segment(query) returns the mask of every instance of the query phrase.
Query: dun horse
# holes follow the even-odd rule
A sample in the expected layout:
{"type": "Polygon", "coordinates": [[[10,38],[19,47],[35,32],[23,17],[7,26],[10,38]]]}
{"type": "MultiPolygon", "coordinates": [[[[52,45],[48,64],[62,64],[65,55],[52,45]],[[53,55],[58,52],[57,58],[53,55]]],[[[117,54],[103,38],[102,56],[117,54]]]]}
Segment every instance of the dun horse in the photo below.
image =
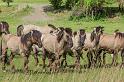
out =
{"type": "MultiPolygon", "coordinates": [[[[42,41],[43,49],[48,52],[49,52],[49,57],[55,57],[55,60],[53,64],[52,63],[50,60],[50,65],[54,65],[52,66],[56,68],[55,69],[58,67],[60,67],[60,65],[61,57],[66,49],[71,48],[73,44],[72,39],[72,30],[68,28],[59,28],[61,29],[57,32],[59,33],[51,34],[44,34],[42,38],[41,37],[42,41]]],[[[43,53],[44,57],[46,54],[47,53],[43,53]]],[[[45,61],[45,59],[42,60],[45,61]]]]}
{"type": "Polygon", "coordinates": [[[96,57],[95,59],[96,56],[95,57],[96,53],[97,49],[100,37],[102,35],[103,31],[103,27],[100,26],[96,27],[95,27],[93,31],[91,32],[93,33],[86,33],[86,39],[84,43],[84,48],[82,49],[87,50],[88,63],[88,67],[90,67],[95,64],[96,60],[96,57]]]}
{"type": "Polygon", "coordinates": [[[82,51],[85,40],[86,36],[85,31],[84,29],[81,29],[78,31],[73,32],[72,41],[73,39],[73,47],[70,49],[66,50],[64,54],[63,55],[63,61],[61,62],[62,66],[65,61],[65,67],[67,65],[66,58],[67,52],[70,56],[74,56],[75,58],[75,68],[79,69],[80,67],[80,57],[82,57],[82,51]]]}
{"type": "MultiPolygon", "coordinates": [[[[15,55],[15,54],[19,54],[23,56],[24,58],[24,68],[27,73],[28,68],[28,64],[29,60],[28,59],[30,54],[31,48],[32,50],[32,45],[35,44],[39,46],[37,47],[41,47],[42,46],[41,43],[41,39],[40,39],[42,35],[39,31],[35,30],[32,30],[32,31],[20,37],[13,35],[8,34],[6,35],[2,35],[3,38],[6,42],[6,48],[10,49],[11,53],[10,58],[10,63],[12,67],[13,71],[15,68],[15,67],[13,63],[13,59],[15,55]]],[[[3,55],[3,59],[6,59],[4,57],[3,55]]]]}

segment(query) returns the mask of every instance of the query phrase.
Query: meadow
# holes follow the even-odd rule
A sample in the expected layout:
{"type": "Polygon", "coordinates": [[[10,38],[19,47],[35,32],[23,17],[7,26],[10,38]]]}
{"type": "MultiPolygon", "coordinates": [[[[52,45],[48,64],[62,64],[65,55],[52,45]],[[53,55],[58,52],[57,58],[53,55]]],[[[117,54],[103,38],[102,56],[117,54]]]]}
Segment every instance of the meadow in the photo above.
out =
{"type": "MultiPolygon", "coordinates": [[[[49,16],[50,20],[46,20],[32,21],[24,20],[23,17],[28,15],[32,13],[34,10],[34,8],[30,5],[33,4],[39,4],[37,5],[48,4],[49,6],[49,2],[46,0],[14,0],[10,7],[7,7],[6,4],[1,1],[0,2],[0,11],[3,11],[1,12],[0,13],[0,21],[6,21],[8,22],[10,26],[10,30],[12,34],[16,34],[16,29],[18,25],[23,24],[35,24],[40,26],[45,25],[50,23],[58,27],[58,26],[69,27],[73,29],[73,30],[77,30],[81,28],[84,28],[87,32],[91,32],[94,26],[98,26],[100,25],[105,27],[104,30],[105,33],[113,34],[114,30],[118,29],[123,32],[124,32],[124,16],[118,16],[114,18],[110,18],[97,20],[84,20],[86,19],[78,20],[69,20],[69,16],[71,13],[71,11],[64,10],[64,11],[59,13],[45,12],[48,16],[49,16]],[[18,6],[21,4],[26,4],[27,6],[18,11],[18,6]]],[[[123,82],[124,80],[124,69],[120,69],[119,66],[115,67],[110,67],[96,68],[88,69],[82,68],[80,73],[70,68],[67,68],[67,71],[63,72],[55,73],[51,74],[51,73],[45,71],[40,65],[36,67],[34,64],[34,60],[32,55],[31,55],[29,60],[29,68],[30,70],[28,74],[25,74],[23,71],[23,58],[19,56],[16,56],[14,59],[14,63],[16,67],[17,71],[14,73],[13,74],[10,70],[10,66],[7,66],[7,71],[5,72],[1,70],[0,71],[0,82],[51,82],[49,81],[54,82],[123,82]]],[[[81,59],[81,65],[83,65],[87,64],[87,60],[85,52],[83,55],[84,56],[84,60],[81,59]]],[[[108,65],[109,64],[110,64],[112,59],[110,55],[111,54],[107,54],[106,60],[108,65]]],[[[74,58],[68,56],[67,59],[68,64],[73,64],[74,60],[74,58]]],[[[39,56],[40,64],[42,64],[42,61],[41,56],[39,56]]],[[[118,62],[121,63],[120,55],[119,54],[118,62]]],[[[0,67],[1,69],[1,64],[0,67]]]]}

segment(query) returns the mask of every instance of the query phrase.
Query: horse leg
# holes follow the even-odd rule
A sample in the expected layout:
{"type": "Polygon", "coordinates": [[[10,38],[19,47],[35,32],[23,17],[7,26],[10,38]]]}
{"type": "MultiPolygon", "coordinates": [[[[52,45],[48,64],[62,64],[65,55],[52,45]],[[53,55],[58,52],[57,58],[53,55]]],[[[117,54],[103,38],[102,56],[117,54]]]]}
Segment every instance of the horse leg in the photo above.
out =
{"type": "Polygon", "coordinates": [[[81,52],[79,50],[75,52],[77,53],[76,60],[76,69],[80,69],[80,60],[81,52]]]}
{"type": "Polygon", "coordinates": [[[116,51],[114,51],[112,62],[112,65],[115,66],[117,65],[117,58],[118,56],[116,51]]]}
{"type": "Polygon", "coordinates": [[[65,66],[64,67],[67,66],[66,58],[66,54],[68,53],[64,52],[63,57],[61,61],[61,66],[65,66]],[[65,61],[65,65],[64,64],[65,61]]]}
{"type": "Polygon", "coordinates": [[[102,50],[98,50],[97,53],[96,57],[97,55],[96,60],[96,64],[97,62],[99,66],[102,66],[102,61],[101,56],[102,54],[102,50]]]}
{"type": "Polygon", "coordinates": [[[53,65],[52,70],[54,72],[60,71],[59,70],[61,63],[61,56],[63,55],[57,54],[56,53],[55,62],[54,60],[52,67],[53,65]]]}
{"type": "Polygon", "coordinates": [[[13,73],[15,71],[15,67],[13,63],[13,61],[14,55],[12,51],[10,55],[10,59],[11,69],[13,73]]]}
{"type": "Polygon", "coordinates": [[[103,64],[104,67],[106,63],[105,59],[106,55],[105,51],[104,53],[103,51],[103,58],[102,56],[103,61],[102,65],[103,64]]]}
{"type": "Polygon", "coordinates": [[[5,50],[2,50],[1,54],[2,52],[2,70],[5,70],[5,65],[7,61],[7,57],[6,59],[7,55],[7,49],[3,49],[5,50]]]}
{"type": "Polygon", "coordinates": [[[124,67],[124,48],[121,52],[121,56],[122,62],[120,67],[124,67]]]}
{"type": "Polygon", "coordinates": [[[89,51],[87,52],[88,64],[88,68],[90,68],[92,64],[92,57],[93,59],[91,51],[89,51]]]}
{"type": "Polygon", "coordinates": [[[34,53],[35,65],[37,66],[39,62],[38,57],[38,51],[35,47],[35,49],[33,49],[34,53]]]}
{"type": "Polygon", "coordinates": [[[29,54],[25,54],[24,57],[24,70],[27,74],[28,70],[28,64],[29,62],[28,57],[29,59],[29,54]]]}
{"type": "Polygon", "coordinates": [[[43,47],[42,49],[42,56],[43,68],[45,68],[45,64],[46,56],[46,51],[43,47]]]}

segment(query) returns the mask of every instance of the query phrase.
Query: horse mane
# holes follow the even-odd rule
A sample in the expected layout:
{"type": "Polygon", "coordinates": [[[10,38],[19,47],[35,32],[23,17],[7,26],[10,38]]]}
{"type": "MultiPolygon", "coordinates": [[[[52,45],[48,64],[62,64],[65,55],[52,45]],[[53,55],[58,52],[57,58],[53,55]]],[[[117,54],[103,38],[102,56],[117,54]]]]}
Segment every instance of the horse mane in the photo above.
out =
{"type": "Polygon", "coordinates": [[[115,37],[115,38],[119,37],[117,38],[124,38],[124,33],[120,32],[116,32],[115,37]]]}
{"type": "Polygon", "coordinates": [[[84,29],[80,29],[80,33],[82,36],[85,32],[85,30],[84,29]]]}
{"type": "Polygon", "coordinates": [[[65,32],[69,34],[71,37],[72,35],[72,29],[70,28],[65,28],[65,32]]]}
{"type": "Polygon", "coordinates": [[[19,25],[17,28],[17,36],[21,36],[22,34],[21,33],[24,28],[23,25],[19,25]]]}
{"type": "Polygon", "coordinates": [[[50,24],[48,24],[48,26],[54,29],[56,29],[56,27],[54,25],[50,24]]]}
{"type": "Polygon", "coordinates": [[[60,42],[64,34],[65,33],[61,30],[57,35],[57,41],[60,42]]]}
{"type": "Polygon", "coordinates": [[[101,30],[102,30],[102,32],[104,27],[102,26],[98,26],[95,28],[96,32],[99,32],[101,30]]]}

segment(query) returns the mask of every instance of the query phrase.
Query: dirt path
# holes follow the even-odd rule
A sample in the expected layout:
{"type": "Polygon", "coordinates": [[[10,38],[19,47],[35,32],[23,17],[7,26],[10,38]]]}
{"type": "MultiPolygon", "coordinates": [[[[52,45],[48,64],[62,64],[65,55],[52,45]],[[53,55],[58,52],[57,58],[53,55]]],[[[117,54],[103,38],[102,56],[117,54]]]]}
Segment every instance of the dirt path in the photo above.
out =
{"type": "MultiPolygon", "coordinates": [[[[34,9],[33,13],[32,13],[27,16],[25,16],[21,19],[28,21],[47,21],[53,19],[49,17],[44,11],[44,7],[49,5],[47,4],[29,4],[29,6],[30,6],[34,9]]],[[[27,6],[27,4],[20,4],[18,8],[19,11],[22,7],[23,8],[27,6]]]]}

